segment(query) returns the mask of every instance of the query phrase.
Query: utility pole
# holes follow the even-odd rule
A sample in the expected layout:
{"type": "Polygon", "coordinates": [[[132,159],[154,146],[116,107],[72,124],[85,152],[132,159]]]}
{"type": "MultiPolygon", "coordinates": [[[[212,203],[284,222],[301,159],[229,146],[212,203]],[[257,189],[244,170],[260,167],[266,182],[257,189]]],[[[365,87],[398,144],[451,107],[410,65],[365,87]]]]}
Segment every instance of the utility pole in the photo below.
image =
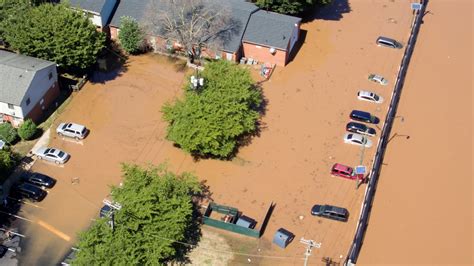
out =
{"type": "Polygon", "coordinates": [[[310,254],[311,256],[312,248],[319,248],[321,247],[321,243],[317,243],[313,240],[307,240],[302,237],[299,242],[305,245],[306,245],[305,257],[304,266],[307,266],[308,261],[310,254]]]}

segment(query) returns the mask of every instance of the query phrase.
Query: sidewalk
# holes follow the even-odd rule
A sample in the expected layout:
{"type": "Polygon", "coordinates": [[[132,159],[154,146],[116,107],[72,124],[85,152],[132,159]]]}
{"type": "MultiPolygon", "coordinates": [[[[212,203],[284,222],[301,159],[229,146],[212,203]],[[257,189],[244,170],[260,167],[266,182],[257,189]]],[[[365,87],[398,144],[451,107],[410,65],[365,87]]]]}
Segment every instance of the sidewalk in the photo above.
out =
{"type": "Polygon", "coordinates": [[[40,147],[47,146],[49,142],[50,136],[50,129],[47,129],[43,134],[38,140],[28,154],[21,160],[19,164],[14,171],[3,184],[0,188],[1,188],[1,201],[3,202],[7,199],[11,186],[17,182],[23,173],[30,170],[36,160],[33,155],[33,151],[38,149],[40,147]]]}

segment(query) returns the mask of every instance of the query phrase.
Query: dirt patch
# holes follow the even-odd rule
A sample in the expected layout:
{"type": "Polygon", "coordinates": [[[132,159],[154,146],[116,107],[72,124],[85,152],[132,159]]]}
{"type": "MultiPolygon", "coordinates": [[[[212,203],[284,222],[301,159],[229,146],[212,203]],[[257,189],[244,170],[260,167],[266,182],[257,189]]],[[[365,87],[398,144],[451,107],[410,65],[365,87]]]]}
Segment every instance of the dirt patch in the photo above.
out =
{"type": "Polygon", "coordinates": [[[232,260],[233,256],[231,247],[228,244],[225,238],[220,235],[219,233],[212,229],[202,228],[202,235],[199,244],[190,252],[189,257],[192,265],[229,265],[229,262],[232,260]]]}

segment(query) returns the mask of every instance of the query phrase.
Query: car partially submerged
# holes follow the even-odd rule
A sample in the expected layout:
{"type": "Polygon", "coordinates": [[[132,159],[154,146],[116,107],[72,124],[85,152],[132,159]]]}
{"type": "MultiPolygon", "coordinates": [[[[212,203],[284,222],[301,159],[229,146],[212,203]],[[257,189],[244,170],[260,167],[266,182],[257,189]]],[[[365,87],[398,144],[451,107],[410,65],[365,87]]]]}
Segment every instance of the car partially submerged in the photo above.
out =
{"type": "Polygon", "coordinates": [[[359,134],[353,133],[346,133],[344,136],[344,142],[348,144],[350,144],[368,147],[369,149],[372,145],[372,141],[370,140],[365,136],[359,134]]]}
{"type": "Polygon", "coordinates": [[[359,91],[357,94],[358,99],[363,101],[367,101],[375,103],[382,103],[384,99],[380,96],[372,92],[368,91],[359,91]]]}
{"type": "Polygon", "coordinates": [[[346,126],[346,130],[349,132],[356,133],[369,136],[375,136],[376,134],[376,130],[361,123],[355,122],[349,122],[346,126]]]}
{"type": "Polygon", "coordinates": [[[74,138],[77,140],[81,140],[85,138],[88,132],[87,128],[84,126],[79,124],[73,123],[60,123],[56,129],[56,131],[58,135],[67,137],[74,138]]]}
{"type": "Polygon", "coordinates": [[[52,148],[40,147],[42,148],[37,149],[34,153],[38,159],[43,160],[43,159],[58,164],[63,164],[67,162],[69,160],[70,156],[69,154],[65,152],[58,149],[52,148]]]}
{"type": "Polygon", "coordinates": [[[386,85],[388,84],[388,80],[383,77],[383,76],[375,74],[369,74],[368,79],[369,80],[375,82],[376,82],[382,85],[386,85]]]}

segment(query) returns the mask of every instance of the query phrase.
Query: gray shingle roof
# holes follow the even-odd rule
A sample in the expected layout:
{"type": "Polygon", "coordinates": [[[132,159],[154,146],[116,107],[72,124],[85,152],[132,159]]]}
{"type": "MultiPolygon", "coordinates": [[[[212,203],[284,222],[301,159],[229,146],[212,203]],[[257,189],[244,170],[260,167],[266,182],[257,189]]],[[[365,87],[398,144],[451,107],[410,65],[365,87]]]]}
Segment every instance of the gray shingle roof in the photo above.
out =
{"type": "Polygon", "coordinates": [[[300,18],[279,14],[262,10],[260,10],[252,14],[243,38],[243,41],[245,41],[270,47],[273,47],[286,50],[296,23],[297,25],[301,20],[300,18]]]}
{"type": "Polygon", "coordinates": [[[147,9],[148,9],[151,1],[149,0],[120,0],[117,8],[109,25],[120,28],[120,18],[123,16],[128,16],[133,18],[139,22],[145,22],[147,9]]]}
{"type": "Polygon", "coordinates": [[[0,50],[0,102],[13,104],[19,106],[27,91],[33,78],[35,77],[36,72],[40,70],[56,64],[52,62],[44,60],[0,50]]]}
{"type": "Polygon", "coordinates": [[[106,0],[69,0],[71,6],[74,7],[79,7],[84,10],[91,11],[95,12],[100,14],[106,2],[106,0]]]}
{"type": "Polygon", "coordinates": [[[224,51],[232,52],[236,52],[240,48],[242,39],[250,17],[252,13],[258,10],[258,7],[252,3],[246,2],[243,0],[227,0],[230,8],[231,14],[230,24],[231,30],[225,33],[223,48],[224,51]]]}

